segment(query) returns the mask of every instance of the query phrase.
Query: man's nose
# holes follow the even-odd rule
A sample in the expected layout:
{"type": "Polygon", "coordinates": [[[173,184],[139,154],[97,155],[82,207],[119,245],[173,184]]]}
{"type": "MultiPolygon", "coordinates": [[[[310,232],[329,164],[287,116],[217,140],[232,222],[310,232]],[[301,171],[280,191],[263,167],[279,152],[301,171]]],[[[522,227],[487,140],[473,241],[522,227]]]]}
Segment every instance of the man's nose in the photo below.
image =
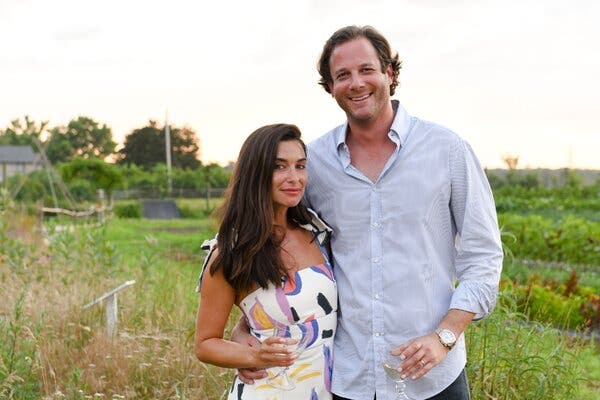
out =
{"type": "Polygon", "coordinates": [[[364,84],[364,82],[360,74],[355,73],[357,74],[352,74],[350,78],[350,88],[353,89],[359,88],[363,86],[364,84]]]}

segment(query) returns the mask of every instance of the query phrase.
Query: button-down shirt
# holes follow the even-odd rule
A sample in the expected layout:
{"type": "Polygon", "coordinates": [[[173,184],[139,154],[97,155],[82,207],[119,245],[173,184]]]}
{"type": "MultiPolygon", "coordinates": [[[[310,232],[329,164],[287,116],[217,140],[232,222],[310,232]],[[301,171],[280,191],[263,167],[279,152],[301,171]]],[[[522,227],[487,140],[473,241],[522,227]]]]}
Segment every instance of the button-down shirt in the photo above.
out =
{"type": "MultiPolygon", "coordinates": [[[[382,370],[380,354],[409,340],[433,332],[450,308],[474,312],[477,319],[487,316],[495,305],[502,262],[502,248],[493,198],[486,176],[470,146],[454,133],[443,127],[408,115],[402,106],[393,101],[396,112],[388,137],[397,147],[374,183],[353,165],[346,141],[347,123],[338,127],[308,145],[308,184],[305,200],[334,230],[332,246],[339,297],[338,329],[335,337],[332,391],[339,396],[355,399],[372,399],[376,392],[378,400],[393,400],[395,387],[382,370]]],[[[407,379],[407,393],[417,399],[427,398],[442,391],[456,379],[466,364],[465,342],[462,334],[444,361],[418,380],[407,379]]]]}

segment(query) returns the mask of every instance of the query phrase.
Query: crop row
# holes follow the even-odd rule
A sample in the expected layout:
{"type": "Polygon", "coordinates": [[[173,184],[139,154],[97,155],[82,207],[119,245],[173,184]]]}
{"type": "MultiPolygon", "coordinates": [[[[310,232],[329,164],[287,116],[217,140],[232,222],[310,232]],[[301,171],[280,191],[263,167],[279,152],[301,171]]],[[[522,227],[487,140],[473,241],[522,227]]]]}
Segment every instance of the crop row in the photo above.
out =
{"type": "Polygon", "coordinates": [[[600,266],[600,223],[590,221],[572,216],[568,216],[558,221],[536,215],[521,215],[509,213],[500,213],[498,217],[502,232],[505,246],[512,255],[517,258],[564,262],[600,266]]]}

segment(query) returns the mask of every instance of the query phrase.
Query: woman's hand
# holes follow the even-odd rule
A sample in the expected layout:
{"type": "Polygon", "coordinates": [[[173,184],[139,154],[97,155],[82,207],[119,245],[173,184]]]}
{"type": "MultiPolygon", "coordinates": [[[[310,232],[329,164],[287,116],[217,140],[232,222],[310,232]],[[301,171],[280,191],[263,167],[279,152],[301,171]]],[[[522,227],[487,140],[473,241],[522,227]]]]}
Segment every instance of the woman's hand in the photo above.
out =
{"type": "Polygon", "coordinates": [[[288,367],[293,364],[297,357],[290,345],[296,344],[299,341],[295,339],[289,339],[277,337],[269,337],[257,347],[254,347],[255,352],[256,368],[288,367]]]}
{"type": "Polygon", "coordinates": [[[274,337],[268,338],[262,343],[255,337],[249,333],[249,328],[244,317],[242,317],[237,323],[232,332],[230,340],[239,344],[250,346],[254,351],[253,357],[255,360],[255,368],[246,368],[238,369],[238,377],[243,383],[251,385],[255,380],[266,378],[268,375],[265,369],[275,366],[280,366],[284,367],[292,364],[296,357],[291,354],[291,349],[283,349],[282,344],[294,344],[295,340],[274,337]]]}

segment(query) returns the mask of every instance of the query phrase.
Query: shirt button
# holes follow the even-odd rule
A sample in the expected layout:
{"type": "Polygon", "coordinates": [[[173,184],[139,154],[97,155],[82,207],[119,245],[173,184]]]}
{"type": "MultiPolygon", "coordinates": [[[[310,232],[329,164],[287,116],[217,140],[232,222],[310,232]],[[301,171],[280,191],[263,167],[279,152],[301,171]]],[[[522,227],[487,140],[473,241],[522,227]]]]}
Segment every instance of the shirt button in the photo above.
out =
{"type": "Polygon", "coordinates": [[[373,222],[371,226],[374,228],[380,227],[378,226],[381,225],[377,222],[373,222]]]}
{"type": "Polygon", "coordinates": [[[379,300],[380,296],[377,294],[375,294],[374,297],[376,300],[379,300]]]}
{"type": "Polygon", "coordinates": [[[379,262],[379,258],[376,257],[372,259],[373,264],[374,263],[378,263],[379,262]]]}
{"type": "Polygon", "coordinates": [[[374,336],[375,335],[377,337],[381,336],[380,335],[380,333],[379,332],[375,332],[374,336]]]}

